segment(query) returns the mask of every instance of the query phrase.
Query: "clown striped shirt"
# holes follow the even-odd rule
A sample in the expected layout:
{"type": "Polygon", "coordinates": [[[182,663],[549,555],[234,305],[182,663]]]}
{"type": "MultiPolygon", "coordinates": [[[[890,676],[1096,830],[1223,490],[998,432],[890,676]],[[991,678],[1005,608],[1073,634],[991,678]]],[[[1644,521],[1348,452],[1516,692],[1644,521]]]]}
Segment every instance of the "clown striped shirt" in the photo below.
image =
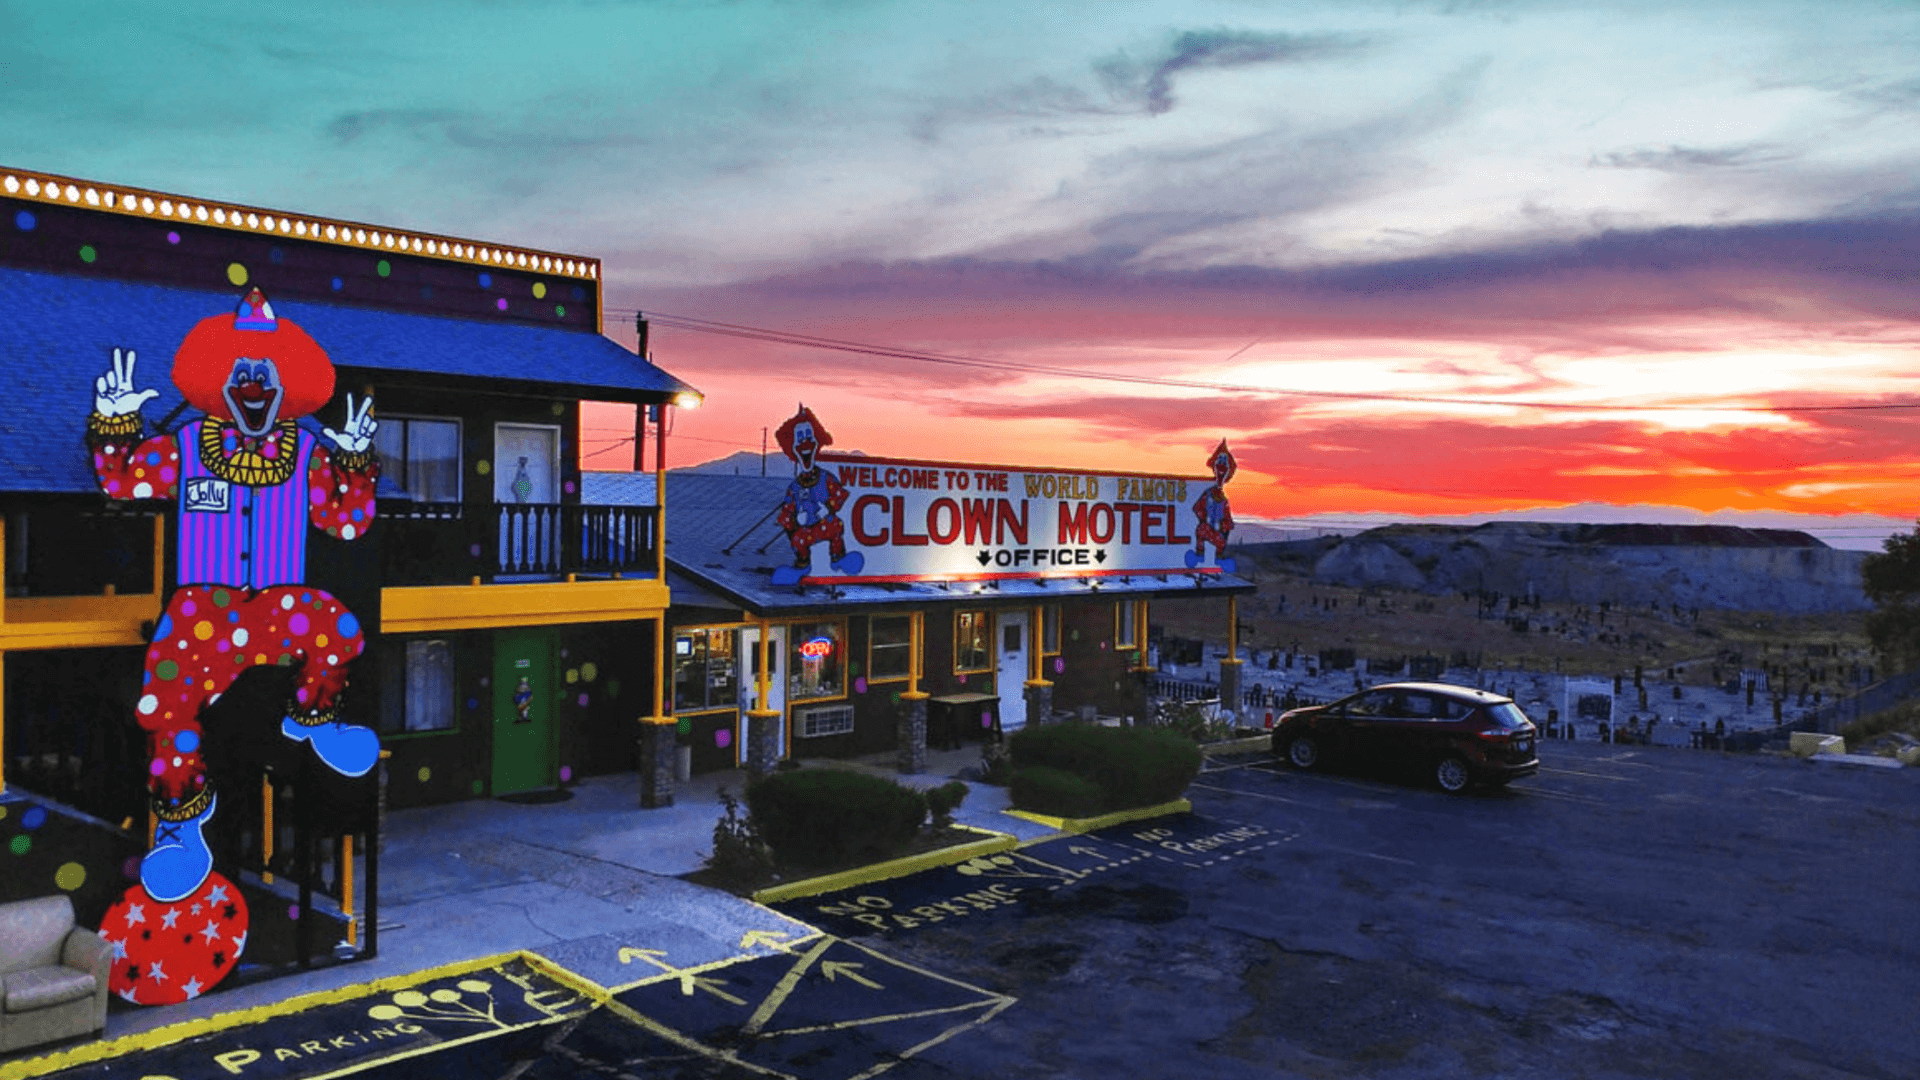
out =
{"type": "Polygon", "coordinates": [[[208,471],[199,454],[201,425],[214,421],[203,419],[187,425],[181,432],[181,478],[179,487],[178,584],[220,584],[260,589],[275,585],[302,583],[304,579],[309,503],[308,464],[317,442],[308,431],[299,430],[293,473],[285,483],[251,486],[222,479],[208,471]]]}

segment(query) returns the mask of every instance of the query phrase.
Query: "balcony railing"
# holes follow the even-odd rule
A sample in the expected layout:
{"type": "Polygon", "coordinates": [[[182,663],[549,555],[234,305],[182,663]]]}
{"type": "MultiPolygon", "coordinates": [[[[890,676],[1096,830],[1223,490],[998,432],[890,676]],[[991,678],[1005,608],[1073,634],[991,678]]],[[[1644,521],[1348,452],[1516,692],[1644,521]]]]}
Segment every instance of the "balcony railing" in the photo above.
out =
{"type": "Polygon", "coordinates": [[[657,569],[659,518],[658,507],[504,503],[412,503],[388,499],[380,504],[380,541],[384,584],[392,586],[466,583],[476,577],[484,581],[553,579],[571,575],[652,575],[657,569]]]}

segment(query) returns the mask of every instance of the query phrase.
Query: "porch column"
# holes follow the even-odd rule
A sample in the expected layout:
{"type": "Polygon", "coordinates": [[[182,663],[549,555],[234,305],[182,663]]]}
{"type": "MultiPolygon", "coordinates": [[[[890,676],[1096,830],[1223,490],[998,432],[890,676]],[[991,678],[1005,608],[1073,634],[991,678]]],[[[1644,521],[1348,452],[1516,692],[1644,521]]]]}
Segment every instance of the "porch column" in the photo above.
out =
{"type": "Polygon", "coordinates": [[[665,616],[656,616],[653,621],[654,672],[651,715],[642,718],[639,742],[639,768],[641,780],[640,804],[644,809],[672,807],[676,762],[676,726],[674,718],[665,714],[664,680],[665,632],[665,616]]]}
{"type": "Polygon", "coordinates": [[[897,751],[897,770],[903,774],[918,774],[926,771],[928,764],[927,755],[928,695],[918,688],[922,671],[923,633],[923,613],[915,610],[910,618],[909,687],[900,696],[896,721],[897,751]]]}
{"type": "Polygon", "coordinates": [[[1029,676],[1024,688],[1025,706],[1029,724],[1037,727],[1046,725],[1051,717],[1053,702],[1053,684],[1044,675],[1045,605],[1035,605],[1032,610],[1029,649],[1029,676]]]}
{"type": "Polygon", "coordinates": [[[1242,662],[1238,656],[1238,640],[1237,595],[1228,597],[1228,618],[1229,624],[1227,638],[1228,655],[1220,663],[1219,691],[1222,712],[1236,718],[1241,711],[1242,662]]]}
{"type": "Polygon", "coordinates": [[[777,760],[778,725],[783,718],[783,712],[764,708],[770,700],[770,672],[769,668],[770,624],[763,618],[759,620],[757,693],[756,701],[760,707],[747,710],[747,770],[750,783],[772,776],[777,760]]]}

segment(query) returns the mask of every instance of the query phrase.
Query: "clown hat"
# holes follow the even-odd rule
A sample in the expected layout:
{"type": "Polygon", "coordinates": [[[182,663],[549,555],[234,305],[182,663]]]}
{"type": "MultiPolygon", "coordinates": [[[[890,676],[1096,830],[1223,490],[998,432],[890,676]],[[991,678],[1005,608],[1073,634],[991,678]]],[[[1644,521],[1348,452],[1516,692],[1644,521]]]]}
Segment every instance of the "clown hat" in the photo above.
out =
{"type": "Polygon", "coordinates": [[[256,286],[241,301],[234,318],[234,329],[241,330],[271,332],[277,329],[278,324],[271,307],[263,291],[256,286]]]}

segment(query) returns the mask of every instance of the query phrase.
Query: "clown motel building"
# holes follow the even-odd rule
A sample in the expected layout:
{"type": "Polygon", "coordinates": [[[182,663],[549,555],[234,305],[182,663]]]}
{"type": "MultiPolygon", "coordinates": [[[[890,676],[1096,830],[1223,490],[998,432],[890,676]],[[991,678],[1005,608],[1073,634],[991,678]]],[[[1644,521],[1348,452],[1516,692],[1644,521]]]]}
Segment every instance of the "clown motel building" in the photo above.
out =
{"type": "MultiPolygon", "coordinates": [[[[694,773],[743,766],[760,773],[785,758],[845,757],[897,750],[901,771],[922,771],[928,748],[980,743],[1037,723],[1073,716],[1144,718],[1147,628],[1154,599],[1218,597],[1224,618],[1251,584],[1233,575],[1223,549],[1195,540],[1203,493],[1218,490],[1213,478],[888,459],[827,451],[824,424],[805,409],[780,430],[792,471],[765,477],[678,470],[667,474],[667,501],[676,508],[666,553],[674,600],[668,616],[669,707],[694,773]]],[[[586,489],[613,503],[628,478],[589,472],[586,489]]]]}
{"type": "MultiPolygon", "coordinates": [[[[663,469],[662,418],[699,398],[693,388],[602,335],[602,266],[592,258],[0,167],[0,362],[9,390],[0,439],[6,593],[0,608],[0,789],[69,805],[126,832],[143,855],[141,882],[156,894],[267,864],[287,812],[271,827],[276,787],[257,776],[306,753],[318,775],[353,781],[384,773],[386,803],[400,807],[555,788],[584,775],[636,769],[641,730],[667,726],[664,625],[668,607],[659,499],[597,506],[580,491],[580,402],[636,404],[632,467],[663,469]]],[[[88,926],[113,897],[89,891],[126,880],[118,863],[65,874],[88,926]]],[[[17,858],[7,874],[28,896],[57,892],[57,864],[17,858]]]]}

